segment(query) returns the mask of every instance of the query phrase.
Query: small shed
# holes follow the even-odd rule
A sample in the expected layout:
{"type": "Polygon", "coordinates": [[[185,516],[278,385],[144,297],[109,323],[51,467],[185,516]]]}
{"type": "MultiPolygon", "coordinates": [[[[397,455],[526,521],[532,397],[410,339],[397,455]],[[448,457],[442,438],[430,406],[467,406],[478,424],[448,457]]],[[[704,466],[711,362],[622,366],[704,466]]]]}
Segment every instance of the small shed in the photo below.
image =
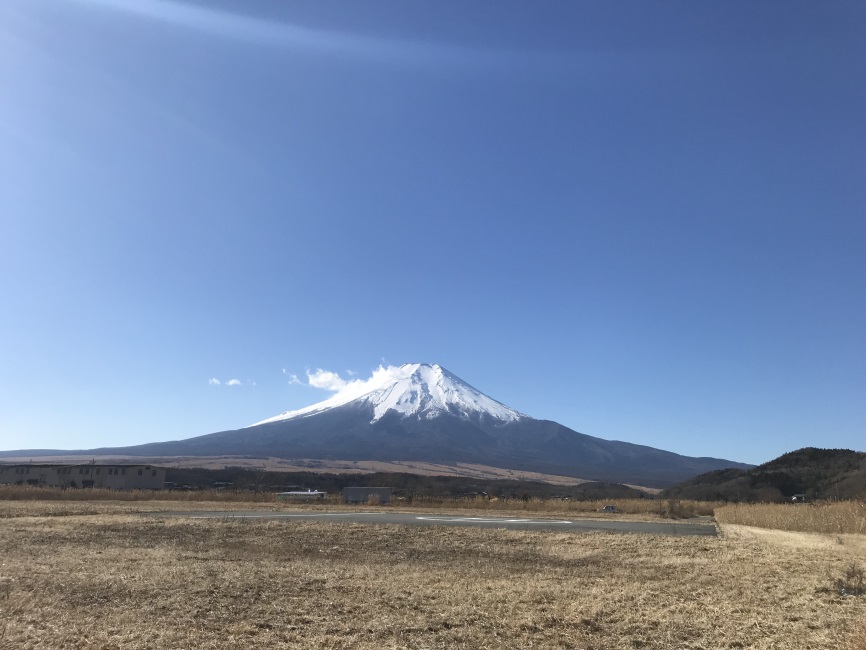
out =
{"type": "Polygon", "coordinates": [[[380,504],[389,503],[391,499],[393,488],[389,487],[347,487],[342,490],[343,503],[368,503],[372,501],[376,501],[380,504]]]}

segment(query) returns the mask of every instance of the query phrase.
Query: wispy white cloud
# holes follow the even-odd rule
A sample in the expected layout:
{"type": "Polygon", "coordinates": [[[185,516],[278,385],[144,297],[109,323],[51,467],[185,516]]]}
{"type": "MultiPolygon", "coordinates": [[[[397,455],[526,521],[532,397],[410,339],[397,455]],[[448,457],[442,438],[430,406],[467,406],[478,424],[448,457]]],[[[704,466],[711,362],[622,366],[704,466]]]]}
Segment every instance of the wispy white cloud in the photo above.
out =
{"type": "Polygon", "coordinates": [[[309,368],[306,372],[308,379],[309,385],[315,387],[335,392],[339,391],[346,386],[347,382],[338,375],[337,373],[320,369],[310,373],[309,368]]]}
{"type": "Polygon", "coordinates": [[[296,374],[291,374],[289,377],[288,383],[291,385],[303,385],[303,383],[296,374]]]}
{"type": "Polygon", "coordinates": [[[460,63],[484,58],[484,53],[457,45],[371,36],[343,31],[315,28],[226,11],[208,6],[194,5],[171,0],[77,0],[85,4],[98,6],[185,28],[192,29],[220,37],[278,47],[294,48],[353,59],[364,58],[399,64],[404,63],[426,64],[447,62],[460,63]]]}
{"type": "Polygon", "coordinates": [[[324,389],[335,393],[335,399],[345,399],[350,400],[368,393],[390,383],[404,372],[399,366],[389,366],[381,365],[371,373],[369,379],[343,379],[338,373],[321,369],[311,372],[307,369],[307,374],[310,386],[324,389]]]}
{"type": "Polygon", "coordinates": [[[209,384],[213,386],[229,386],[231,387],[244,385],[255,386],[257,385],[256,381],[249,379],[248,378],[245,382],[236,378],[233,378],[227,381],[222,381],[215,377],[213,377],[208,380],[209,384]]]}

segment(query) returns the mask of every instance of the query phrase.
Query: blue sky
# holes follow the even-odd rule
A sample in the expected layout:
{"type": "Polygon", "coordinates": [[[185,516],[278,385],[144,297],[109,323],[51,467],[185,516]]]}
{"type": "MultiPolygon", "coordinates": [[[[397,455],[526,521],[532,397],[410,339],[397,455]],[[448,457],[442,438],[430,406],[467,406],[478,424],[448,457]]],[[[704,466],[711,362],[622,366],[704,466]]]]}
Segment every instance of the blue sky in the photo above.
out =
{"type": "Polygon", "coordinates": [[[801,446],[866,448],[866,5],[859,2],[309,2],[138,0],[8,0],[0,6],[0,448],[82,448],[183,438],[243,426],[329,396],[307,382],[307,369],[364,377],[381,363],[437,362],[489,395],[529,415],[558,421],[583,433],[695,454],[761,462],[801,446]]]}

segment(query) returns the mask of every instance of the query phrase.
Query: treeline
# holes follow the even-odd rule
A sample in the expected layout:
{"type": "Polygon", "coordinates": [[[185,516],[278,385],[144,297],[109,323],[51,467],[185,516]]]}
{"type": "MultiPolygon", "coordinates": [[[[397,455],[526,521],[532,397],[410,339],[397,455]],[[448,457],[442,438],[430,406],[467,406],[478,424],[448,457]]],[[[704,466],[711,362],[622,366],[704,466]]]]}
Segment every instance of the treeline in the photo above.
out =
{"type": "Polygon", "coordinates": [[[397,495],[427,497],[464,497],[485,496],[508,499],[537,498],[543,499],[564,498],[582,500],[647,498],[649,494],[621,484],[600,482],[589,482],[574,486],[565,486],[529,481],[448,476],[428,476],[405,473],[363,473],[341,474],[310,472],[286,472],[227,467],[223,469],[181,468],[167,468],[166,481],[179,489],[209,489],[220,488],[261,492],[301,490],[319,490],[331,493],[340,493],[344,487],[361,486],[393,487],[397,495]]]}

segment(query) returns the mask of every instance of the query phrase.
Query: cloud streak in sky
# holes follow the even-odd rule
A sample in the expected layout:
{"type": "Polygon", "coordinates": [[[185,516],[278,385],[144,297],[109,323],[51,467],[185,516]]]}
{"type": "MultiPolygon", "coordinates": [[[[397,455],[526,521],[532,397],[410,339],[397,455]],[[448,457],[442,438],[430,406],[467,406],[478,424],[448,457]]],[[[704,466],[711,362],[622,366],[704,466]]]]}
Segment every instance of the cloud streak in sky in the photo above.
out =
{"type": "Polygon", "coordinates": [[[452,62],[464,62],[468,58],[483,56],[483,51],[449,44],[422,42],[404,39],[382,38],[349,32],[309,27],[235,13],[209,7],[189,4],[175,0],[76,0],[81,3],[106,8],[221,37],[268,46],[294,48],[352,59],[359,57],[389,62],[431,63],[452,62]]]}

